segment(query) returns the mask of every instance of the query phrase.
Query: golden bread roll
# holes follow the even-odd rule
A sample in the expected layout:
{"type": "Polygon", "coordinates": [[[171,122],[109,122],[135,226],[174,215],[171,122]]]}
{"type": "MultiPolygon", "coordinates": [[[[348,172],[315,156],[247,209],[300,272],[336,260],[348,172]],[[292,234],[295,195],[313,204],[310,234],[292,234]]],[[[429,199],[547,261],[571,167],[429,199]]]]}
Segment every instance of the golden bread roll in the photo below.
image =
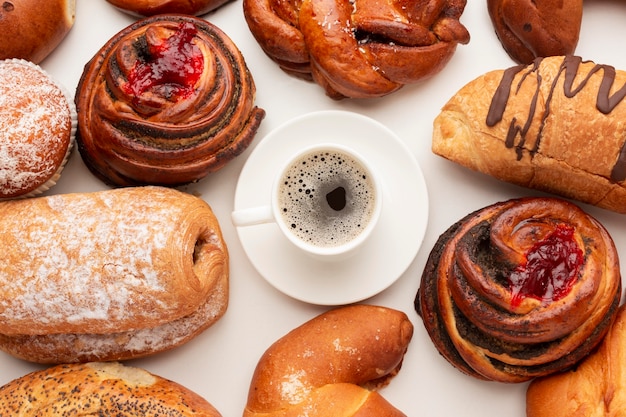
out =
{"type": "Polygon", "coordinates": [[[20,358],[40,363],[63,363],[130,359],[170,349],[191,339],[224,315],[228,302],[228,252],[218,222],[209,206],[201,199],[182,192],[160,187],[139,187],[95,192],[58,195],[0,202],[0,239],[6,246],[0,262],[0,349],[20,358]]]}
{"type": "Polygon", "coordinates": [[[0,39],[0,59],[18,58],[27,60],[37,64],[44,60],[61,42],[69,32],[75,22],[75,0],[11,0],[3,1],[0,7],[0,31],[2,35],[0,39]]]}
{"type": "Polygon", "coordinates": [[[308,0],[293,2],[281,2],[269,0],[244,0],[243,5],[245,18],[252,33],[265,53],[287,73],[302,78],[315,81],[324,88],[327,95],[335,99],[380,97],[396,91],[405,85],[417,82],[437,74],[449,61],[456,50],[457,45],[469,43],[470,34],[459,21],[466,4],[466,0],[447,0],[409,3],[398,0],[308,0]]]}
{"type": "Polygon", "coordinates": [[[228,36],[214,25],[203,19],[187,15],[163,14],[139,20],[113,36],[86,65],[76,90],[76,105],[78,112],[77,147],[87,167],[101,180],[113,186],[154,185],[172,186],[194,182],[221,168],[245,150],[254,138],[266,112],[255,105],[256,87],[241,52],[228,36]]]}
{"type": "Polygon", "coordinates": [[[315,317],[282,337],[267,349],[259,361],[252,378],[244,417],[278,417],[299,416],[320,417],[325,416],[400,417],[405,415],[391,405],[375,390],[384,386],[399,371],[406,351],[413,334],[413,326],[404,313],[384,307],[361,305],[354,305],[334,309],[315,317]]]}
{"type": "Polygon", "coordinates": [[[626,116],[626,72],[571,56],[538,59],[530,65],[489,72],[468,83],[449,100],[434,121],[432,148],[434,153],[466,167],[521,186],[545,191],[621,213],[626,213],[626,124],[622,123],[626,116]]]}
{"type": "Polygon", "coordinates": [[[533,380],[527,389],[526,402],[526,409],[527,417],[570,417],[575,416],[598,417],[616,417],[623,416],[626,408],[626,306],[621,306],[615,321],[598,349],[591,354],[575,368],[568,371],[533,380]]]}
{"type": "Polygon", "coordinates": [[[179,384],[135,367],[125,366],[119,363],[64,364],[31,373],[10,382],[0,388],[0,415],[18,417],[38,416],[43,417],[53,417],[71,415],[82,416],[152,417],[165,416],[194,417],[221,417],[220,413],[204,398],[179,384]]]}
{"type": "Polygon", "coordinates": [[[56,184],[71,154],[75,138],[77,119],[75,106],[72,98],[65,88],[56,82],[40,66],[21,59],[0,60],[0,200],[35,196],[47,190],[56,184]]]}
{"type": "Polygon", "coordinates": [[[132,15],[145,16],[151,16],[159,14],[175,13],[193,15],[203,15],[218,8],[231,0],[106,0],[111,4],[117,8],[132,15]]]}
{"type": "Polygon", "coordinates": [[[564,55],[570,55],[574,53],[578,42],[581,25],[583,9],[583,0],[543,0],[539,1],[525,0],[487,0],[488,12],[496,33],[503,47],[510,57],[518,63],[529,64],[537,57],[564,55]]]}
{"type": "Polygon", "coordinates": [[[415,306],[433,343],[443,357],[459,370],[478,379],[515,383],[563,370],[579,361],[597,346],[615,317],[621,296],[621,278],[617,251],[611,237],[602,225],[575,205],[564,200],[549,198],[523,198],[497,203],[469,214],[451,227],[439,237],[428,258],[415,301],[415,306]]]}

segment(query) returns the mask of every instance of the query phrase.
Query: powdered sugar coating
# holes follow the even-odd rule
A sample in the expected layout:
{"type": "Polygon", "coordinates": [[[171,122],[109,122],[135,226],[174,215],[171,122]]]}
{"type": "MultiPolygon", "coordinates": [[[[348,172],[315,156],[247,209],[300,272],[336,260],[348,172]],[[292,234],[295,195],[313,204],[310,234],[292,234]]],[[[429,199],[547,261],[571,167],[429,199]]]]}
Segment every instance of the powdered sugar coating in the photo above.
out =
{"type": "Polygon", "coordinates": [[[18,60],[0,61],[0,198],[23,196],[43,185],[55,175],[64,162],[72,143],[72,112],[71,105],[64,91],[40,68],[27,62],[18,60]]]}
{"type": "Polygon", "coordinates": [[[0,334],[0,349],[19,358],[40,363],[69,363],[133,359],[150,355],[167,350],[187,342],[219,320],[227,308],[229,295],[227,277],[222,277],[210,291],[210,296],[200,308],[190,315],[156,327],[109,334],[82,334],[76,333],[64,334],[4,336],[0,334]]]}
{"type": "Polygon", "coordinates": [[[145,327],[154,327],[190,313],[207,298],[208,287],[214,278],[212,268],[207,268],[207,274],[194,274],[194,249],[198,239],[203,239],[205,256],[218,264],[212,266],[219,275],[219,262],[224,261],[225,249],[219,230],[202,231],[216,221],[207,205],[198,198],[173,190],[150,187],[145,189],[124,189],[81,195],[59,195],[27,200],[4,202],[0,207],[3,228],[0,232],[0,239],[15,248],[0,260],[0,330],[6,334],[38,334],[84,332],[111,333],[145,327]]]}

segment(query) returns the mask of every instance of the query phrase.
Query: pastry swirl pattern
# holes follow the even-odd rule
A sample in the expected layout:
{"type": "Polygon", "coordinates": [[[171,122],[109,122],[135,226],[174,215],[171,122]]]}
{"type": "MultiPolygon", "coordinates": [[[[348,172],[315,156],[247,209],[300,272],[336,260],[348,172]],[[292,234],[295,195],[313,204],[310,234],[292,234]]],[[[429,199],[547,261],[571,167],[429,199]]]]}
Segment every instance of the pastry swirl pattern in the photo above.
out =
{"type": "Polygon", "coordinates": [[[620,298],[621,281],[617,253],[612,240],[603,226],[576,206],[563,200],[548,198],[525,198],[494,204],[469,215],[447,230],[439,239],[429,257],[416,299],[416,309],[421,316],[431,338],[441,354],[460,370],[477,378],[507,382],[520,382],[566,368],[576,363],[596,346],[614,318],[620,298]]]}
{"type": "Polygon", "coordinates": [[[182,15],[160,15],[140,20],[114,36],[87,65],[77,88],[76,100],[79,118],[78,148],[87,166],[106,183],[123,186],[149,184],[178,185],[195,181],[219,169],[248,147],[266,112],[254,105],[255,85],[242,55],[230,38],[217,27],[201,19],[182,15]]]}
{"type": "Polygon", "coordinates": [[[406,84],[413,83],[438,73],[447,63],[452,56],[458,44],[468,44],[470,36],[467,30],[459,21],[465,6],[465,0],[433,0],[426,2],[408,2],[401,0],[358,0],[353,2],[344,0],[308,0],[298,1],[244,0],[244,12],[249,28],[267,55],[280,65],[287,73],[315,81],[322,86],[330,97],[337,99],[378,97],[394,92],[406,84]]]}

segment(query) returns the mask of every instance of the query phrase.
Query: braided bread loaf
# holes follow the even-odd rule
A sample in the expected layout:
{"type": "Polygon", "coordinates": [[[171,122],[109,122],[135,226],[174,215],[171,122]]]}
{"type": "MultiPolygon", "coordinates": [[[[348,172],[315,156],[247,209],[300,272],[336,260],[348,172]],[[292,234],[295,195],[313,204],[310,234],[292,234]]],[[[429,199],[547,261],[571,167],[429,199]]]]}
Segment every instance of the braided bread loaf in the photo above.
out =
{"type": "Polygon", "coordinates": [[[276,62],[286,72],[299,77],[315,81],[325,88],[327,95],[336,99],[347,97],[356,98],[378,97],[394,92],[406,84],[413,83],[438,73],[447,63],[456,49],[457,44],[469,43],[469,33],[459,20],[466,4],[466,0],[430,0],[426,2],[408,2],[404,0],[357,0],[353,2],[345,0],[314,0],[294,1],[244,0],[244,13],[251,32],[267,55],[276,62]]]}
{"type": "Polygon", "coordinates": [[[334,416],[353,416],[400,417],[404,415],[374,390],[383,386],[399,371],[403,358],[413,334],[413,326],[404,313],[388,308],[363,305],[356,305],[332,310],[318,316],[290,332],[271,346],[260,359],[252,379],[247,404],[243,417],[307,416],[311,417],[334,416]]]}

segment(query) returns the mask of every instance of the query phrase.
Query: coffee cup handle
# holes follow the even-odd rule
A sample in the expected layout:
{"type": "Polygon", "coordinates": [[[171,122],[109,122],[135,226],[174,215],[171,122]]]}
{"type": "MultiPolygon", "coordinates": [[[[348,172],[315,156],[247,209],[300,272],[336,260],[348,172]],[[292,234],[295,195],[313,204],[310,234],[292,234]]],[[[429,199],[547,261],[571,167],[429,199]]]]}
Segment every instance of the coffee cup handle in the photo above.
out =
{"type": "Polygon", "coordinates": [[[272,207],[268,205],[269,206],[252,207],[254,208],[243,209],[232,212],[231,217],[232,223],[237,227],[249,226],[269,223],[274,221],[274,216],[272,211],[272,207]]]}

